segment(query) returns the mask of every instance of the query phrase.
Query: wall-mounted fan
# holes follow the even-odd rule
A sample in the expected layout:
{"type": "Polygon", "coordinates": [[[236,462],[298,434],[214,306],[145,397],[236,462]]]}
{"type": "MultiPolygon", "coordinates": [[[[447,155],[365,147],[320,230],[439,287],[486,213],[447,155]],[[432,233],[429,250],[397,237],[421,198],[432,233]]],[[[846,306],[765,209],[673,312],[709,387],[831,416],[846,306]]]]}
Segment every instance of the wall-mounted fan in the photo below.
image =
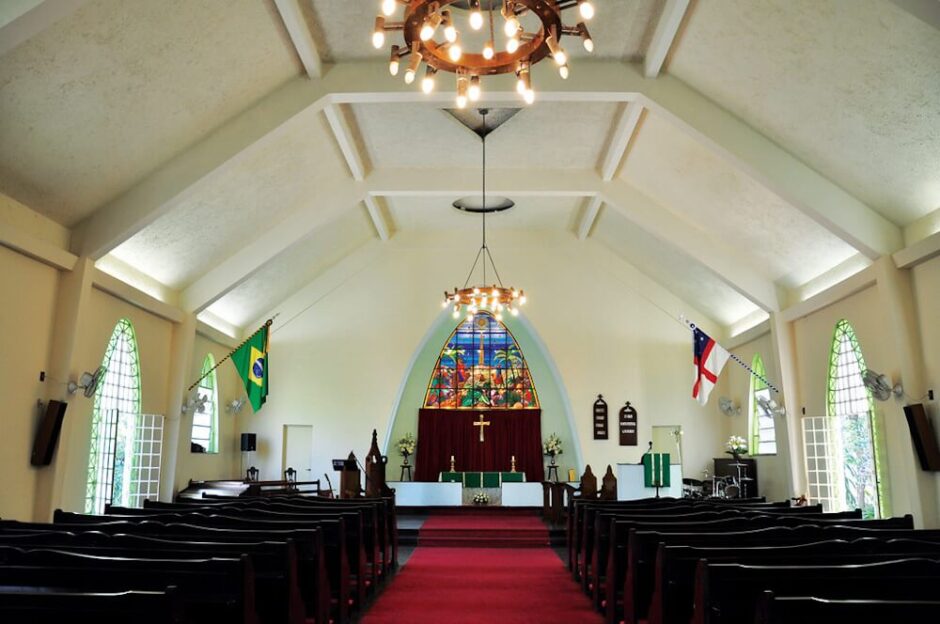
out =
{"type": "Polygon", "coordinates": [[[247,402],[245,398],[236,398],[226,404],[226,411],[230,413],[237,414],[239,413],[247,402]]]}
{"type": "Polygon", "coordinates": [[[719,408],[721,412],[727,416],[736,416],[741,414],[741,407],[737,405],[728,397],[719,397],[719,408]]]}
{"type": "Polygon", "coordinates": [[[197,394],[181,406],[181,413],[185,414],[191,411],[201,413],[205,412],[206,405],[209,399],[208,395],[199,395],[197,394]]]}
{"type": "Polygon", "coordinates": [[[758,397],[757,402],[758,406],[766,416],[777,417],[781,417],[786,415],[786,410],[784,406],[778,405],[773,398],[758,397]]]}
{"type": "Polygon", "coordinates": [[[904,393],[901,383],[893,384],[887,376],[868,369],[863,373],[863,382],[865,386],[877,400],[886,401],[893,395],[898,398],[902,397],[904,393]]]}
{"type": "Polygon", "coordinates": [[[69,381],[67,385],[67,390],[70,395],[76,393],[79,388],[83,389],[83,395],[88,398],[93,397],[97,388],[104,376],[106,370],[103,366],[99,366],[93,373],[85,372],[80,376],[78,382],[73,381],[69,381]]]}

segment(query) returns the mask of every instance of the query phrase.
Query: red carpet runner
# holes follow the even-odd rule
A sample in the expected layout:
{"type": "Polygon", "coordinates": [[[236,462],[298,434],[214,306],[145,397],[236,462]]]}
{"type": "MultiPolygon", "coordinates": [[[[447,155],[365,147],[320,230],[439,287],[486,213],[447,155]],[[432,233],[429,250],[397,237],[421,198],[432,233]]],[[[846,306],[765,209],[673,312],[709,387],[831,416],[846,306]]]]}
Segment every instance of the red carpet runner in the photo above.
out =
{"type": "Polygon", "coordinates": [[[548,532],[540,520],[534,516],[490,515],[466,515],[432,516],[422,527],[419,537],[419,546],[361,621],[365,624],[600,624],[603,618],[591,609],[589,599],[582,594],[557,555],[548,546],[548,532]],[[463,547],[437,547],[448,542],[458,544],[463,547]],[[486,547],[494,539],[499,548],[486,547]]]}

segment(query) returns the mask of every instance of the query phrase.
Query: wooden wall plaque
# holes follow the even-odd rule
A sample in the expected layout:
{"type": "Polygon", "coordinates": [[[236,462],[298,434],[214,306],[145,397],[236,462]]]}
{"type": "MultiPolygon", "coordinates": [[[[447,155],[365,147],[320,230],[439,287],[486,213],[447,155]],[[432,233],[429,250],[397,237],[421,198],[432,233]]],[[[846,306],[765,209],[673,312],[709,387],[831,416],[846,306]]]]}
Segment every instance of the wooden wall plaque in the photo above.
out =
{"type": "Polygon", "coordinates": [[[604,440],[608,439],[608,408],[607,404],[603,399],[602,395],[598,395],[598,399],[593,403],[593,427],[595,440],[604,440]]]}
{"type": "Polygon", "coordinates": [[[637,446],[637,425],[638,415],[636,410],[628,401],[624,407],[619,411],[619,424],[620,446],[637,446]]]}

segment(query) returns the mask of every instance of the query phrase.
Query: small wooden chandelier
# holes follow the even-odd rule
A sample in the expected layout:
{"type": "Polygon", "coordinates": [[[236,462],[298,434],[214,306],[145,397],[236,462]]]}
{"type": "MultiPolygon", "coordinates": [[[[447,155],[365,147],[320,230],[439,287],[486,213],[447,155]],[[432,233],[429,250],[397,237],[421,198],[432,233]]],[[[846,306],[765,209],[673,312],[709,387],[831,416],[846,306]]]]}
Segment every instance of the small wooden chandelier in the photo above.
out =
{"type": "Polygon", "coordinates": [[[406,84],[413,84],[423,61],[427,69],[420,85],[425,93],[431,93],[435,87],[435,77],[439,70],[457,74],[457,107],[463,108],[479,99],[482,93],[481,76],[515,72],[517,79],[517,92],[530,105],[536,97],[531,83],[531,67],[548,56],[552,57],[563,80],[569,76],[568,56],[560,42],[564,35],[580,37],[587,52],[593,52],[594,45],[585,23],[594,16],[594,7],[590,0],[381,0],[381,15],[376,17],[372,38],[373,47],[380,50],[385,43],[385,32],[402,30],[404,45],[392,45],[389,66],[390,75],[397,76],[402,60],[407,58],[408,62],[404,75],[406,84]],[[464,51],[452,10],[466,14],[471,29],[477,31],[488,27],[489,35],[480,53],[464,51]],[[563,26],[562,10],[578,7],[580,20],[575,27],[563,26]],[[497,51],[494,14],[498,11],[502,21],[503,49],[497,51]],[[402,22],[387,21],[396,12],[398,5],[404,6],[402,22]],[[443,34],[442,42],[435,39],[439,31],[443,34]]]}
{"type": "Polygon", "coordinates": [[[488,246],[486,236],[486,217],[488,213],[501,211],[513,207],[513,202],[504,198],[491,205],[487,203],[486,186],[486,115],[490,112],[484,108],[479,111],[483,120],[483,129],[480,134],[482,141],[482,201],[479,207],[469,208],[463,205],[460,200],[454,202],[454,208],[480,213],[482,218],[482,243],[463,287],[444,292],[442,308],[453,307],[453,318],[458,319],[465,309],[468,319],[472,321],[476,313],[481,310],[491,311],[497,321],[502,321],[502,312],[506,309],[512,316],[518,316],[520,306],[525,305],[527,298],[523,290],[504,286],[502,282],[488,246]],[[474,275],[478,266],[482,267],[482,285],[469,286],[474,275]],[[488,262],[497,281],[491,285],[487,285],[487,266],[488,262]]]}

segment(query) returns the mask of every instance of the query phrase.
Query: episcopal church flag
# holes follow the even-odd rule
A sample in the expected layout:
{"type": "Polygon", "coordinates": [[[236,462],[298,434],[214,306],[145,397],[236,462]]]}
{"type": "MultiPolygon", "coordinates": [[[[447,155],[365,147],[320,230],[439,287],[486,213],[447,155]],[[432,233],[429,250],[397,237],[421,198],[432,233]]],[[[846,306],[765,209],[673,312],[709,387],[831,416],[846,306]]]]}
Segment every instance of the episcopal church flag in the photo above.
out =
{"type": "Polygon", "coordinates": [[[731,355],[713,339],[696,327],[693,331],[694,373],[694,383],[691,395],[702,405],[706,404],[710,393],[717,382],[719,374],[731,355]]]}
{"type": "Polygon", "coordinates": [[[266,324],[232,354],[231,359],[244,383],[247,395],[254,411],[258,412],[266,400],[268,389],[269,366],[267,349],[268,325],[266,324]]]}

